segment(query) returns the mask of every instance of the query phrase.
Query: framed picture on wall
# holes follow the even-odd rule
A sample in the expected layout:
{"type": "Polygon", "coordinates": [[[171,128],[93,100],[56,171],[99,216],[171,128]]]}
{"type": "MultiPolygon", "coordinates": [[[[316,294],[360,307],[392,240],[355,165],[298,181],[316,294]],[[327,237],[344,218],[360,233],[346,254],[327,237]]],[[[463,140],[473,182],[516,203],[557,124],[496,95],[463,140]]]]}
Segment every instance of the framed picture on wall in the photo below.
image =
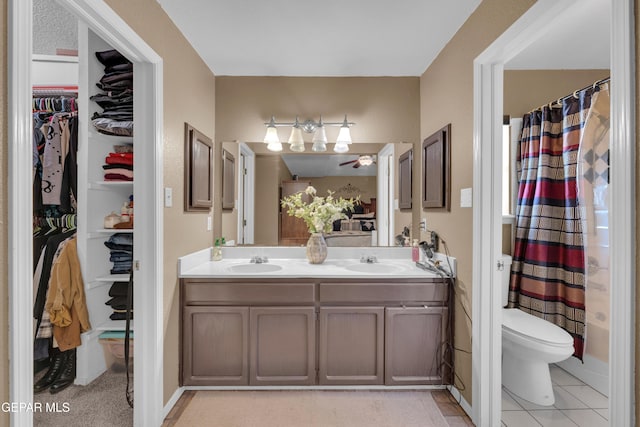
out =
{"type": "Polygon", "coordinates": [[[450,147],[451,125],[450,123],[424,140],[422,144],[422,209],[429,209],[450,210],[450,147]]]}
{"type": "Polygon", "coordinates": [[[184,206],[184,211],[203,212],[208,211],[212,208],[213,192],[213,184],[212,180],[213,170],[213,141],[187,123],[185,123],[185,177],[184,206]]]}
{"type": "Polygon", "coordinates": [[[228,210],[234,209],[235,205],[235,160],[233,155],[223,148],[222,153],[222,209],[228,210]]]}

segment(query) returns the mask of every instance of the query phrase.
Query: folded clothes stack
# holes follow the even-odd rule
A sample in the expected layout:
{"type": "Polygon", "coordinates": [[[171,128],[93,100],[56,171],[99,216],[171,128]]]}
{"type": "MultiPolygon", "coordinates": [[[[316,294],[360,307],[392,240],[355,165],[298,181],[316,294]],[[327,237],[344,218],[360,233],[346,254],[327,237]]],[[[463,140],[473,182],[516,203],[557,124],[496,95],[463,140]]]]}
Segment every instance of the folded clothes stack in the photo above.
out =
{"type": "Polygon", "coordinates": [[[105,74],[96,85],[104,92],[91,96],[90,99],[98,104],[104,111],[96,112],[92,117],[92,122],[97,131],[106,134],[124,136],[133,136],[133,64],[116,50],[108,50],[106,51],[96,52],[96,57],[105,67],[105,74]]]}
{"type": "MultiPolygon", "coordinates": [[[[109,296],[110,298],[105,304],[112,308],[113,312],[110,316],[110,320],[125,320],[127,303],[127,289],[130,283],[126,282],[114,282],[109,291],[109,296]]],[[[132,307],[130,319],[133,319],[133,309],[132,307]]]]}
{"type": "Polygon", "coordinates": [[[133,235],[130,233],[115,233],[104,243],[110,250],[110,260],[113,264],[113,267],[110,272],[112,274],[128,274],[132,268],[133,248],[133,235]]]}
{"type": "Polygon", "coordinates": [[[127,153],[109,153],[105,160],[106,165],[103,165],[104,173],[104,181],[133,181],[133,152],[127,153]]]}

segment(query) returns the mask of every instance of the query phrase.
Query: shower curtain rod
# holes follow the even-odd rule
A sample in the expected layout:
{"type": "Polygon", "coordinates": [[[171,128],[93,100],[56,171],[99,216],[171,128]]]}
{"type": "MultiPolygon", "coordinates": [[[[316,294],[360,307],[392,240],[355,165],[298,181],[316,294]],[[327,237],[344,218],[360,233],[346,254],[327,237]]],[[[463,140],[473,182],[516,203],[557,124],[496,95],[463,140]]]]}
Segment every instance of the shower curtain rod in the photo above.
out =
{"type": "Polygon", "coordinates": [[[535,109],[530,111],[529,113],[540,110],[544,107],[547,106],[550,108],[558,107],[561,106],[563,101],[571,97],[578,98],[578,93],[579,93],[590,88],[595,88],[595,87],[610,81],[610,77],[603,78],[605,79],[598,80],[592,84],[585,87],[581,89],[577,90],[570,94],[566,96],[562,97],[555,101],[551,101],[550,103],[543,105],[535,109]]]}

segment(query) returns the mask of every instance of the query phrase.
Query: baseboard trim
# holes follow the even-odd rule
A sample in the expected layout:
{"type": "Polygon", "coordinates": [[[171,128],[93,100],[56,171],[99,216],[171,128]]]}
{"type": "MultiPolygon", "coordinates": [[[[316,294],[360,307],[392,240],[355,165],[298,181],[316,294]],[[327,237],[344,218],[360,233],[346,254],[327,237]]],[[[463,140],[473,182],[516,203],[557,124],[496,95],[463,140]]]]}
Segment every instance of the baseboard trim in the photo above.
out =
{"type": "Polygon", "coordinates": [[[185,391],[185,387],[178,387],[175,391],[171,397],[167,402],[163,409],[162,420],[164,420],[169,414],[180,398],[184,392],[185,391]]]}
{"type": "Polygon", "coordinates": [[[471,419],[472,417],[472,407],[464,398],[461,393],[455,386],[451,385],[446,387],[447,388],[455,399],[457,400],[462,408],[471,419]]]}
{"type": "Polygon", "coordinates": [[[183,386],[184,391],[189,390],[198,391],[202,390],[215,391],[259,391],[298,390],[302,391],[307,390],[443,390],[449,386],[443,385],[418,385],[396,386],[373,385],[351,386],[316,385],[314,386],[304,385],[306,386],[183,386]]]}

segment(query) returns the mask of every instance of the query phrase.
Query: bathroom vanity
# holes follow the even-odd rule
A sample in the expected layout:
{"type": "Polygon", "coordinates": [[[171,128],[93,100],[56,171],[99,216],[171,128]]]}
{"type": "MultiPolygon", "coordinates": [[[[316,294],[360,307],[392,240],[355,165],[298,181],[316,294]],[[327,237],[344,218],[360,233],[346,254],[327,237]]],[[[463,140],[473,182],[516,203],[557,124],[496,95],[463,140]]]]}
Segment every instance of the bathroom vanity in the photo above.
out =
{"type": "Polygon", "coordinates": [[[179,265],[181,321],[181,385],[192,386],[392,385],[448,384],[450,373],[442,357],[444,344],[448,338],[449,284],[436,274],[419,269],[410,260],[410,251],[394,252],[380,248],[374,262],[363,262],[346,248],[331,248],[330,257],[321,265],[308,265],[302,248],[274,248],[266,263],[261,256],[248,256],[250,248],[224,248],[224,260],[215,262],[208,260],[208,252],[204,251],[182,258],[179,265]]]}

